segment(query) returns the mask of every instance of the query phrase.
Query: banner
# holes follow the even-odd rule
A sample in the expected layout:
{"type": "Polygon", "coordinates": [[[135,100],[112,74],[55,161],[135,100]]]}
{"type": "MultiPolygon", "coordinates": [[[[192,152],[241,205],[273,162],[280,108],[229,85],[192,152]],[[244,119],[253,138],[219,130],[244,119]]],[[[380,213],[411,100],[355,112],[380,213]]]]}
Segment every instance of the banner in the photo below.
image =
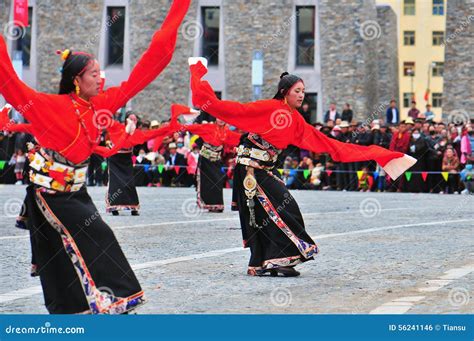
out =
{"type": "Polygon", "coordinates": [[[445,181],[447,182],[448,180],[449,173],[447,172],[441,172],[442,175],[445,181]]]}
{"type": "Polygon", "coordinates": [[[14,21],[17,26],[28,27],[28,0],[14,0],[14,21]]]}
{"type": "Polygon", "coordinates": [[[425,180],[425,183],[428,175],[428,172],[422,172],[422,175],[421,173],[423,180],[424,182],[425,180]]]}

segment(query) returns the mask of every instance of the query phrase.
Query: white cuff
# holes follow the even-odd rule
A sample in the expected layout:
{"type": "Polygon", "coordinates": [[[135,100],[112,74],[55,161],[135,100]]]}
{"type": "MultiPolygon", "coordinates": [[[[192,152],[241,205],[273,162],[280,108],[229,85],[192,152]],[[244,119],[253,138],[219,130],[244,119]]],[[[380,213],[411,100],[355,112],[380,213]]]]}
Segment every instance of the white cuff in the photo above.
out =
{"type": "Polygon", "coordinates": [[[394,159],[389,162],[383,167],[382,167],[385,171],[390,177],[391,179],[395,180],[401,175],[408,169],[412,167],[417,161],[418,160],[406,154],[402,157],[394,159]]]}
{"type": "Polygon", "coordinates": [[[196,64],[200,61],[201,61],[203,65],[204,65],[207,70],[208,66],[208,62],[206,58],[202,57],[190,57],[189,56],[188,61],[189,66],[196,64]]]}

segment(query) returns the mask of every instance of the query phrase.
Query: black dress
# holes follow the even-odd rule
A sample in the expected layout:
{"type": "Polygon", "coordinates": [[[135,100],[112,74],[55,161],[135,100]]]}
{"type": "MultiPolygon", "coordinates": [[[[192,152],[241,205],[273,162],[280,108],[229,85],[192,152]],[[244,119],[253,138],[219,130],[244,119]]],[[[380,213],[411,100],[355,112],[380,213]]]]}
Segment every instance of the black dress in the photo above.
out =
{"type": "Polygon", "coordinates": [[[135,186],[134,169],[132,161],[132,150],[125,150],[114,155],[109,158],[108,167],[109,179],[106,200],[106,208],[107,212],[126,210],[138,211],[140,206],[137,191],[135,186]]]}
{"type": "Polygon", "coordinates": [[[234,172],[233,191],[234,204],[233,210],[239,210],[244,247],[250,247],[251,257],[249,262],[248,273],[253,275],[259,270],[264,270],[282,267],[293,267],[298,264],[312,259],[318,251],[318,247],[305,230],[304,222],[298,205],[282,181],[277,175],[274,166],[278,155],[281,151],[254,134],[249,134],[242,142],[238,149],[237,165],[234,172]],[[248,190],[252,185],[252,177],[256,182],[254,191],[248,190]]]}
{"type": "Polygon", "coordinates": [[[223,191],[226,175],[221,172],[223,166],[222,157],[223,146],[214,146],[207,143],[204,143],[201,149],[198,163],[197,176],[197,203],[200,208],[206,209],[212,212],[222,212],[224,209],[223,191]]]}
{"type": "Polygon", "coordinates": [[[85,183],[85,173],[88,163],[74,164],[54,152],[41,150],[35,154],[35,160],[30,164],[32,168],[30,179],[34,185],[28,187],[26,199],[28,214],[27,222],[32,238],[32,246],[43,290],[46,307],[51,314],[71,314],[75,313],[98,314],[121,314],[136,308],[145,302],[144,294],[136,277],[120,247],[111,229],[101,218],[86,189],[85,183]],[[53,166],[59,166],[63,169],[67,167],[69,175],[64,184],[59,183],[51,171],[53,166]],[[52,166],[44,166],[45,161],[52,166]]]}

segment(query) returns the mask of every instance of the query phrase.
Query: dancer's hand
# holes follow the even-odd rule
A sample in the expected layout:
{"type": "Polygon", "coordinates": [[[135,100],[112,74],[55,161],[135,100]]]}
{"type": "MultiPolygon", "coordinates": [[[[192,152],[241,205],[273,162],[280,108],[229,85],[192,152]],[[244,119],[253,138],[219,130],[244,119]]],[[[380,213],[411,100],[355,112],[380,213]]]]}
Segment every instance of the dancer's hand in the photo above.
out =
{"type": "Polygon", "coordinates": [[[127,118],[127,124],[125,128],[126,133],[130,135],[133,135],[136,129],[136,123],[132,120],[134,119],[127,118]]]}
{"type": "Polygon", "coordinates": [[[8,104],[1,109],[0,114],[0,131],[3,130],[9,130],[7,129],[10,122],[9,114],[10,110],[11,112],[12,106],[8,104]]]}

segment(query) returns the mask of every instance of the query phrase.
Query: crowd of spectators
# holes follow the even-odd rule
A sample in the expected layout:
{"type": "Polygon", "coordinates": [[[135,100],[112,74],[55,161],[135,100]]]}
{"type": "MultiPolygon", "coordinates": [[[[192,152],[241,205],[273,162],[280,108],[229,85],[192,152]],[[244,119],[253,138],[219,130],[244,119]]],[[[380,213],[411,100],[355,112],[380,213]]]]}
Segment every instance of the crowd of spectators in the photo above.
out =
{"type": "MultiPolygon", "coordinates": [[[[400,121],[400,112],[394,100],[385,111],[358,123],[349,103],[344,104],[341,114],[337,109],[336,103],[331,103],[329,109],[324,113],[323,122],[313,123],[314,127],[326,135],[344,143],[352,143],[366,146],[376,145],[392,150],[402,152],[415,157],[418,161],[414,166],[396,181],[389,178],[375,162],[338,163],[333,161],[328,155],[313,153],[290,145],[281,155],[276,169],[289,189],[333,190],[346,191],[386,191],[440,193],[473,193],[474,133],[473,124],[469,118],[462,116],[451,117],[451,122],[437,121],[428,104],[424,113],[418,110],[414,101],[406,119],[400,121]]],[[[154,140],[134,147],[133,160],[135,170],[135,185],[140,186],[195,186],[195,176],[202,139],[189,133],[178,132],[164,140],[154,153],[154,140]]],[[[27,178],[24,171],[27,160],[25,156],[27,142],[31,141],[31,137],[24,134],[0,134],[0,183],[25,183],[27,178]]],[[[107,185],[107,161],[94,154],[91,160],[88,175],[88,186],[107,185]]],[[[226,179],[226,187],[232,187],[232,170],[235,159],[233,149],[225,150],[222,174],[226,179]]],[[[144,120],[138,122],[141,129],[157,129],[161,122],[144,120]]],[[[306,120],[310,121],[309,106],[306,102],[300,112],[306,120]]],[[[198,122],[211,122],[215,120],[204,112],[198,119],[198,122]]]]}

